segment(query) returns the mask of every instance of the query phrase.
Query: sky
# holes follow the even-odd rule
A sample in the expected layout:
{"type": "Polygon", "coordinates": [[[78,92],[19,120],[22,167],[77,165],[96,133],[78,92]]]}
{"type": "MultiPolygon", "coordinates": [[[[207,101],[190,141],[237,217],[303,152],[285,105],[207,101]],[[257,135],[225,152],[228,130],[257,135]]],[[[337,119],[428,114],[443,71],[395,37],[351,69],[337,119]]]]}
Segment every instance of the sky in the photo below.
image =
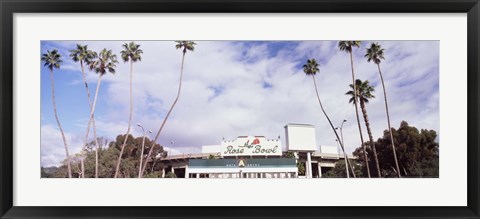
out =
{"type": "MultiPolygon", "coordinates": [[[[186,53],[185,57],[182,87],[180,97],[157,142],[164,146],[170,154],[200,153],[202,145],[219,145],[223,138],[230,141],[241,135],[262,135],[269,139],[281,138],[282,148],[286,147],[284,126],[290,123],[311,124],[315,126],[317,145],[336,146],[335,136],[319,106],[312,78],[304,74],[302,66],[308,59],[315,58],[319,64],[320,71],[315,77],[320,97],[325,110],[336,127],[340,126],[344,118],[343,132],[346,151],[350,153],[361,145],[355,113],[354,105],[348,102],[350,97],[345,94],[352,83],[352,77],[349,54],[338,49],[338,41],[196,41],[195,51],[186,53]]],[[[354,48],[353,56],[356,79],[367,80],[374,87],[373,98],[366,107],[374,139],[381,137],[384,130],[388,129],[382,87],[377,67],[373,62],[367,62],[363,55],[372,42],[378,42],[385,50],[385,60],[380,64],[386,87],[391,123],[393,128],[398,128],[402,120],[420,129],[439,130],[439,41],[363,41],[360,48],[354,48]]],[[[128,128],[130,63],[123,62],[120,57],[121,45],[131,41],[41,41],[41,54],[53,49],[59,50],[63,61],[60,69],[54,69],[55,93],[58,115],[66,136],[70,154],[79,153],[84,141],[90,111],[85,87],[83,83],[80,64],[69,57],[69,50],[75,49],[77,44],[88,45],[88,49],[98,52],[104,48],[111,49],[118,58],[116,73],[102,76],[95,112],[95,119],[98,136],[113,140],[120,134],[125,134],[128,128]]],[[[135,137],[143,136],[142,130],[135,125],[139,123],[147,130],[152,130],[153,134],[147,134],[152,140],[177,94],[182,56],[182,51],[176,49],[174,41],[135,41],[143,51],[142,60],[133,64],[133,110],[131,132],[135,137]]],[[[62,138],[53,113],[50,72],[41,62],[39,67],[41,76],[41,167],[57,166],[66,158],[62,138]]],[[[99,76],[85,68],[92,102],[99,76]]],[[[367,131],[359,108],[364,140],[368,140],[367,131]]],[[[91,131],[88,139],[94,139],[91,131]]]]}

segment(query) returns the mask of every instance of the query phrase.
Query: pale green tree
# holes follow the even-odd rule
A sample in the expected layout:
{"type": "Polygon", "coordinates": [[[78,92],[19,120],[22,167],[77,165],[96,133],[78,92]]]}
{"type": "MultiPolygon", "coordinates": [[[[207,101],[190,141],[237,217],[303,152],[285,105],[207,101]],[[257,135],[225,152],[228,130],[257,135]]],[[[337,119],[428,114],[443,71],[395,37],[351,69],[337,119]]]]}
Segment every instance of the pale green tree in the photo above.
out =
{"type": "Polygon", "coordinates": [[[117,178],[118,173],[121,161],[125,146],[126,143],[130,132],[133,109],[133,97],[132,93],[133,71],[133,63],[139,61],[141,61],[141,55],[143,52],[140,48],[139,50],[140,45],[139,45],[134,42],[129,42],[131,43],[126,44],[128,43],[123,44],[123,49],[121,52],[121,57],[124,62],[130,62],[130,109],[128,122],[128,126],[126,134],[127,137],[125,139],[120,151],[120,154],[117,161],[116,169],[114,177],[117,178]]]}
{"type": "MultiPolygon", "coordinates": [[[[353,57],[352,50],[353,52],[353,47],[360,47],[361,43],[361,41],[339,41],[338,48],[339,46],[340,51],[344,51],[348,53],[350,57],[351,70],[352,76],[352,83],[354,86],[354,90],[356,90],[355,85],[355,75],[353,57]]],[[[358,110],[357,98],[355,92],[354,94],[354,103],[355,111],[360,138],[363,150],[365,155],[367,154],[366,150],[366,146],[364,143],[361,125],[358,110]]],[[[370,177],[370,171],[368,161],[368,156],[365,156],[365,163],[367,171],[367,175],[369,179],[370,177]]]]}
{"type": "MultiPolygon", "coordinates": [[[[89,50],[87,45],[83,45],[77,44],[77,48],[73,50],[70,50],[70,56],[74,62],[79,62],[81,67],[82,79],[84,83],[86,89],[87,97],[89,105],[89,112],[92,108],[92,103],[89,89],[84,68],[85,64],[90,64],[95,55],[93,51],[89,50]]],[[[95,178],[98,178],[98,146],[96,128],[94,116],[93,117],[91,123],[93,127],[94,140],[96,149],[95,150],[95,178]]],[[[88,137],[90,129],[90,127],[87,127],[86,135],[82,151],[84,151],[88,141],[88,137]]]]}
{"type": "Polygon", "coordinates": [[[189,51],[194,51],[196,43],[192,41],[174,41],[177,43],[175,46],[176,49],[181,49],[182,51],[182,59],[181,63],[180,74],[179,85],[177,95],[174,101],[166,115],[155,137],[153,141],[153,143],[147,155],[143,168],[141,175],[142,177],[144,173],[149,159],[152,153],[155,143],[158,139],[164,126],[177,102],[179,98],[181,91],[182,85],[182,81],[184,65],[185,56],[188,50],[189,51]]]}
{"type": "Polygon", "coordinates": [[[53,69],[55,68],[59,69],[62,62],[60,53],[55,49],[51,51],[47,50],[47,53],[43,54],[41,58],[41,59],[44,63],[45,68],[47,66],[50,71],[51,86],[52,96],[52,100],[55,118],[61,134],[67,159],[67,166],[68,174],[69,178],[72,178],[71,164],[71,160],[67,143],[64,132],[59,119],[57,112],[57,108],[55,99],[54,78],[53,69]]]}
{"type": "Polygon", "coordinates": [[[392,129],[391,127],[389,111],[387,98],[387,94],[383,77],[382,72],[380,67],[381,59],[385,59],[384,56],[384,49],[377,43],[372,43],[369,49],[368,47],[365,56],[366,57],[368,62],[373,61],[377,66],[380,78],[382,83],[384,98],[385,107],[387,118],[388,127],[388,131],[390,135],[390,140],[394,157],[397,174],[398,177],[401,177],[401,174],[396,153],[395,145],[393,135],[391,131],[392,129]]]}

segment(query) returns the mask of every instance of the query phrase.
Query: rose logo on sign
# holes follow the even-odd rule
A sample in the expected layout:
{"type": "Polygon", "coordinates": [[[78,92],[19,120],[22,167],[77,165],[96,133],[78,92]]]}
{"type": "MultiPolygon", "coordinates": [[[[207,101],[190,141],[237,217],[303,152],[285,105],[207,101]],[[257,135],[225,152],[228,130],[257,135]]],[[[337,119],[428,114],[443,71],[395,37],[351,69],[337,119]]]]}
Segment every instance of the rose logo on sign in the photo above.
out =
{"type": "Polygon", "coordinates": [[[255,146],[255,145],[259,145],[260,144],[260,140],[257,138],[256,138],[252,141],[253,142],[249,144],[249,139],[248,141],[243,144],[245,145],[240,145],[237,147],[242,147],[251,148],[255,146]]]}
{"type": "Polygon", "coordinates": [[[279,140],[267,140],[261,136],[243,136],[238,138],[234,141],[226,141],[222,142],[223,149],[222,156],[237,155],[252,155],[250,156],[257,155],[281,155],[280,142],[279,140]]]}

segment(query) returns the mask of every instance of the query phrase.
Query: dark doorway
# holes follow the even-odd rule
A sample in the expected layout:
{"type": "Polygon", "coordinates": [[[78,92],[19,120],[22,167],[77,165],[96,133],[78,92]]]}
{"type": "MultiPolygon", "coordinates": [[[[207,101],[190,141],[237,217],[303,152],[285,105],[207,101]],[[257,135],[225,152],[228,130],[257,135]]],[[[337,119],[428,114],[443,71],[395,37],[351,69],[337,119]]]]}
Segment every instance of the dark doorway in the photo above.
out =
{"type": "Polygon", "coordinates": [[[174,172],[177,178],[185,178],[185,168],[177,168],[179,169],[175,169],[174,172]]]}
{"type": "Polygon", "coordinates": [[[312,172],[312,178],[319,178],[318,165],[318,163],[313,163],[311,164],[312,172]]]}

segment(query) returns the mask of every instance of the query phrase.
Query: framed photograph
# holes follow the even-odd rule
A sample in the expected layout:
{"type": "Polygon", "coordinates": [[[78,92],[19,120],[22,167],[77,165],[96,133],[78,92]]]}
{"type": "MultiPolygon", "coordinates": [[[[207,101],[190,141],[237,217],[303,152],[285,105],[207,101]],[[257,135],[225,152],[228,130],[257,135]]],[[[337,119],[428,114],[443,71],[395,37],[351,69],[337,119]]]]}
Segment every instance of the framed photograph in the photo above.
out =
{"type": "Polygon", "coordinates": [[[402,2],[394,1],[263,1],[253,2],[231,1],[89,1],[1,1],[1,42],[2,121],[0,160],[0,218],[52,218],[59,217],[102,218],[196,218],[229,217],[258,218],[277,217],[292,218],[313,217],[317,218],[426,217],[478,218],[478,161],[479,11],[478,0],[457,1],[447,0],[402,2]]]}

